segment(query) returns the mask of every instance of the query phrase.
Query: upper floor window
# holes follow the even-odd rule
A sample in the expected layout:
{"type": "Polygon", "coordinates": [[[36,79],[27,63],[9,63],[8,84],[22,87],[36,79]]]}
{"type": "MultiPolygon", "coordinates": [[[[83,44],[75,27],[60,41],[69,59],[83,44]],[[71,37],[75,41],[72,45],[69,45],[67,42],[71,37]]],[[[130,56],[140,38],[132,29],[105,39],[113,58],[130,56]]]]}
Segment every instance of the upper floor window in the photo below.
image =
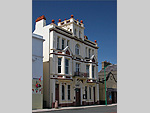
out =
{"type": "Polygon", "coordinates": [[[64,49],[64,41],[66,40],[62,39],[62,49],[64,49]]]}
{"type": "Polygon", "coordinates": [[[92,78],[94,78],[94,68],[96,67],[92,66],[92,78]]]}
{"type": "Polygon", "coordinates": [[[89,65],[86,65],[86,69],[87,77],[89,77],[89,65]]]}
{"type": "Polygon", "coordinates": [[[79,31],[79,38],[81,38],[81,31],[79,31]]]}
{"type": "Polygon", "coordinates": [[[76,72],[80,72],[80,64],[78,63],[76,63],[76,72]]]}
{"type": "Polygon", "coordinates": [[[89,59],[91,56],[91,49],[89,49],[89,59]]]}
{"type": "Polygon", "coordinates": [[[74,35],[76,35],[76,28],[74,31],[74,35]]]}
{"type": "Polygon", "coordinates": [[[67,46],[69,46],[69,40],[67,40],[67,46]]]}
{"type": "Polygon", "coordinates": [[[87,46],[85,50],[86,58],[87,56],[87,46]]]}
{"type": "Polygon", "coordinates": [[[59,40],[60,38],[58,36],[57,41],[57,49],[60,49],[59,44],[59,40]]]}
{"type": "Polygon", "coordinates": [[[76,44],[75,49],[75,54],[79,55],[79,46],[80,45],[76,44]]]}
{"type": "Polygon", "coordinates": [[[94,50],[92,50],[92,55],[94,55],[94,50]]]}
{"type": "Polygon", "coordinates": [[[69,60],[67,59],[65,59],[65,73],[68,74],[69,72],[69,60]]]}
{"type": "Polygon", "coordinates": [[[61,58],[58,58],[58,73],[61,73],[61,58]]]}

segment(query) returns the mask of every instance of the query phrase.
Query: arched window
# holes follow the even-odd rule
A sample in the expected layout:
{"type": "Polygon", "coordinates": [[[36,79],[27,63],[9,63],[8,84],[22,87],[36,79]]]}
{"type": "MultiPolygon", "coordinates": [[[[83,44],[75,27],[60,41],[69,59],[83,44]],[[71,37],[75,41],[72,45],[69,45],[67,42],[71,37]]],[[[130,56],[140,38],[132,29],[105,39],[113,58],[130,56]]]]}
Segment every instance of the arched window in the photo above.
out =
{"type": "Polygon", "coordinates": [[[75,49],[75,54],[79,55],[79,46],[80,45],[76,44],[75,49]]]}

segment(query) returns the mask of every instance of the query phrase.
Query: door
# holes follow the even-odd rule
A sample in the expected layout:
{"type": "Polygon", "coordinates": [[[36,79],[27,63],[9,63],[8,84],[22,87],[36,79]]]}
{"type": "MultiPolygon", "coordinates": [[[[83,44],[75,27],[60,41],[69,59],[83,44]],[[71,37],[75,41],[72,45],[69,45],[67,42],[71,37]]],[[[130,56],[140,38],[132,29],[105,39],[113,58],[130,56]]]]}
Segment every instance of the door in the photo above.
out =
{"type": "Polygon", "coordinates": [[[94,105],[96,101],[95,98],[95,87],[93,87],[94,97],[94,105]]]}
{"type": "Polygon", "coordinates": [[[81,102],[81,99],[80,94],[81,96],[80,92],[80,88],[76,88],[76,106],[79,106],[81,102]]]}
{"type": "Polygon", "coordinates": [[[58,105],[59,105],[59,84],[56,84],[55,89],[55,100],[57,100],[58,101],[58,105]]]}

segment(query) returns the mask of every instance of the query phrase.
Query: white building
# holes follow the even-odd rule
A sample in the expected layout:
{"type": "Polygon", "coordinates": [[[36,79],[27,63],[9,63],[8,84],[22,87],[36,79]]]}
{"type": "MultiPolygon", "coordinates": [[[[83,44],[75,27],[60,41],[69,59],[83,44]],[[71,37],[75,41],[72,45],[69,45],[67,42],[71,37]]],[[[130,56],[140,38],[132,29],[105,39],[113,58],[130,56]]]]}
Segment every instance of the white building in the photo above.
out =
{"type": "Polygon", "coordinates": [[[32,34],[32,109],[42,109],[43,107],[43,88],[42,90],[43,86],[43,43],[44,39],[42,38],[43,37],[36,34],[32,34]]]}
{"type": "Polygon", "coordinates": [[[43,16],[37,18],[36,23],[35,29],[34,33],[41,35],[42,35],[45,40],[45,42],[43,46],[43,50],[44,60],[43,58],[44,66],[44,75],[43,79],[44,81],[43,86],[43,90],[45,106],[48,107],[54,107],[54,104],[57,99],[59,106],[69,106],[84,105],[99,104],[99,86],[97,82],[98,74],[97,48],[98,50],[96,39],[94,43],[88,39],[84,34],[84,29],[85,29],[82,19],[80,23],[77,18],[77,20],[73,19],[73,15],[71,15],[71,18],[67,20],[61,21],[61,19],[60,18],[57,26],[52,19],[52,23],[48,25],[46,25],[46,18],[43,16]]]}

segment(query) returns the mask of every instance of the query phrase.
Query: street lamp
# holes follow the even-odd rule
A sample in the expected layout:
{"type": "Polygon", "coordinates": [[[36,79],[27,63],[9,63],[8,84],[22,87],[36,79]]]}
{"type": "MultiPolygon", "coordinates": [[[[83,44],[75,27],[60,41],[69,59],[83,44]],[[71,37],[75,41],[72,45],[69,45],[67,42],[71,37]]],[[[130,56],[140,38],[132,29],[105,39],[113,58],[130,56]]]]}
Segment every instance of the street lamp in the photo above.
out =
{"type": "Polygon", "coordinates": [[[107,100],[106,87],[106,75],[105,68],[108,66],[110,65],[108,65],[104,67],[104,73],[105,85],[105,105],[107,105],[107,100]]]}

